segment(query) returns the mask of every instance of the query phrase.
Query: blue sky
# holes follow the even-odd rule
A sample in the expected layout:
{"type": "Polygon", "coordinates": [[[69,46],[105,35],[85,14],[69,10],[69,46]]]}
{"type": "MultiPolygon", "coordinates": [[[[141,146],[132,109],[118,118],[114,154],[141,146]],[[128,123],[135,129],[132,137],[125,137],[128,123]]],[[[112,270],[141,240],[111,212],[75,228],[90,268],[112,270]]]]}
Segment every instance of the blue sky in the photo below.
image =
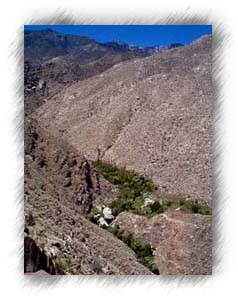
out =
{"type": "Polygon", "coordinates": [[[114,40],[117,40],[125,42],[129,44],[140,46],[167,45],[173,43],[179,43],[188,44],[206,34],[212,34],[212,25],[25,25],[23,29],[37,30],[41,30],[46,28],[50,28],[56,31],[69,34],[89,36],[99,42],[106,42],[114,40]]]}

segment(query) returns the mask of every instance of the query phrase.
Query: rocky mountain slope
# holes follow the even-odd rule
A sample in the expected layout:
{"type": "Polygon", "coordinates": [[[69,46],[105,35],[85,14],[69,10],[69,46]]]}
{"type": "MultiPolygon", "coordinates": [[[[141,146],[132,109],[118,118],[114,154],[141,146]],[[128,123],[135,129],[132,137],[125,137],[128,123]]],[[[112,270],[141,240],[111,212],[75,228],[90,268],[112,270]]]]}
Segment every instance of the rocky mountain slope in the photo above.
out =
{"type": "Polygon", "coordinates": [[[170,49],[144,57],[144,51],[135,59],[135,50],[123,44],[94,45],[97,49],[108,48],[101,58],[95,58],[98,54],[90,39],[68,41],[56,35],[53,45],[54,51],[50,51],[53,33],[49,30],[44,41],[47,54],[30,40],[29,62],[25,61],[25,93],[31,84],[35,87],[24,100],[30,105],[26,110],[25,131],[25,272],[29,273],[43,270],[51,274],[153,274],[211,274],[211,216],[207,215],[207,208],[199,210],[195,200],[211,208],[211,124],[212,102],[211,65],[211,36],[206,36],[188,46],[170,49]],[[109,216],[112,203],[117,206],[123,203],[111,226],[103,218],[104,206],[109,216]],[[75,46],[84,48],[85,60],[80,66],[75,63],[79,58],[73,50],[75,46]],[[140,212],[148,210],[146,205],[155,199],[156,210],[144,215],[140,212]],[[177,201],[180,206],[162,204],[161,199],[177,201]],[[196,203],[187,210],[181,208],[182,203],[196,203]],[[124,205],[126,201],[135,202],[131,207],[124,205]],[[117,167],[111,167],[99,161],[106,161],[117,167]],[[93,224],[99,217],[105,223],[93,224]],[[97,70],[82,76],[85,70],[97,70]],[[132,59],[128,60],[128,53],[133,53],[132,59]],[[104,175],[97,167],[104,167],[104,175]]]}
{"type": "Polygon", "coordinates": [[[37,111],[36,117],[40,120],[48,130],[61,135],[72,145],[89,159],[97,159],[97,149],[100,148],[101,159],[135,170],[140,173],[150,176],[159,187],[162,194],[178,195],[202,200],[211,206],[211,127],[212,105],[211,62],[211,37],[207,36],[188,46],[167,51],[145,58],[118,64],[107,71],[90,79],[74,84],[59,93],[37,111]]]}

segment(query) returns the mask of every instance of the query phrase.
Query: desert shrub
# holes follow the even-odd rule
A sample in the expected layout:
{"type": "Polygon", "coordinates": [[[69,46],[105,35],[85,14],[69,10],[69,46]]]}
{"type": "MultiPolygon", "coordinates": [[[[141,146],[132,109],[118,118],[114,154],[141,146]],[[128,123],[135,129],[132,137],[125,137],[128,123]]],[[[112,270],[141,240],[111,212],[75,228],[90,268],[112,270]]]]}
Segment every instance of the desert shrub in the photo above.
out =
{"type": "Polygon", "coordinates": [[[57,257],[53,259],[55,266],[56,269],[58,274],[62,275],[66,274],[67,270],[68,272],[69,270],[72,265],[71,259],[69,258],[61,258],[57,257]]]}
{"type": "Polygon", "coordinates": [[[143,193],[149,192],[153,192],[155,188],[154,184],[153,184],[152,180],[139,175],[135,172],[130,170],[126,170],[125,168],[119,168],[108,163],[98,160],[92,162],[94,167],[103,175],[105,179],[106,179],[113,184],[119,185],[120,188],[124,196],[128,198],[133,197],[133,198],[139,196],[143,193]]]}
{"type": "Polygon", "coordinates": [[[138,213],[146,216],[150,218],[151,217],[158,214],[162,213],[166,211],[171,207],[176,208],[180,208],[185,211],[193,213],[201,214],[206,215],[211,215],[212,213],[212,209],[202,204],[197,201],[191,201],[183,199],[177,198],[179,199],[173,198],[167,198],[169,199],[164,198],[166,199],[161,199],[154,202],[154,203],[142,208],[138,213]]]}
{"type": "Polygon", "coordinates": [[[96,223],[97,219],[96,220],[95,215],[100,215],[98,216],[103,217],[103,212],[95,207],[92,207],[92,209],[90,211],[87,215],[87,217],[91,222],[96,223]]]}
{"type": "Polygon", "coordinates": [[[129,211],[133,212],[133,199],[129,199],[119,198],[120,199],[115,199],[110,205],[111,210],[113,215],[116,216],[120,213],[124,211],[129,211]]]}
{"type": "Polygon", "coordinates": [[[154,203],[149,205],[149,206],[151,210],[151,214],[155,214],[162,213],[165,211],[165,205],[163,205],[158,201],[154,202],[154,203]]]}
{"type": "Polygon", "coordinates": [[[192,201],[189,200],[185,201],[180,201],[180,206],[182,210],[189,211],[193,213],[207,215],[211,215],[212,213],[212,209],[209,207],[202,204],[198,201],[192,201]]]}
{"type": "Polygon", "coordinates": [[[144,198],[143,196],[140,196],[136,197],[134,202],[133,205],[135,212],[139,214],[140,212],[141,214],[142,207],[144,203],[144,198]]]}
{"type": "Polygon", "coordinates": [[[155,201],[154,203],[149,205],[143,209],[142,214],[147,216],[148,217],[152,217],[155,215],[162,213],[166,211],[171,207],[176,208],[180,208],[185,211],[193,213],[207,215],[211,215],[212,213],[212,209],[207,206],[204,205],[197,201],[192,201],[174,197],[172,198],[166,198],[158,200],[160,201],[155,201]]]}
{"type": "Polygon", "coordinates": [[[172,204],[173,203],[169,200],[165,199],[158,201],[156,201],[152,204],[150,204],[146,207],[145,208],[146,210],[144,214],[148,217],[153,217],[155,215],[165,212],[172,204]]]}

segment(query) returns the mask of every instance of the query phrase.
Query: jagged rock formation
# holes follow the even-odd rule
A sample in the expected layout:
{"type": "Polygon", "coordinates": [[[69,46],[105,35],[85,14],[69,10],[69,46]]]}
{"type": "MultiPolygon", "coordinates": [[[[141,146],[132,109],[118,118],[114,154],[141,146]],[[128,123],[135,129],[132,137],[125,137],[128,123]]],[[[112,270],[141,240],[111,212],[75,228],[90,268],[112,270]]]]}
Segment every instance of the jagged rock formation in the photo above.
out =
{"type": "Polygon", "coordinates": [[[90,79],[74,84],[61,92],[47,103],[37,110],[35,117],[39,119],[50,132],[62,135],[67,142],[89,159],[96,159],[98,146],[100,149],[102,158],[120,166],[129,168],[151,177],[159,187],[161,194],[170,194],[199,199],[211,207],[211,126],[212,104],[211,61],[211,36],[206,36],[188,46],[173,49],[141,59],[121,63],[102,73],[90,79]]]}
{"type": "Polygon", "coordinates": [[[196,214],[191,214],[180,211],[173,211],[167,213],[161,214],[149,219],[145,217],[123,212],[117,217],[116,222],[120,229],[128,234],[130,233],[134,234],[142,240],[152,246],[156,249],[155,260],[161,275],[182,274],[199,275],[212,273],[212,245],[211,216],[207,216],[196,214]]]}
{"type": "Polygon", "coordinates": [[[94,170],[86,159],[81,155],[77,153],[73,147],[69,145],[59,138],[49,134],[36,120],[30,119],[25,121],[25,177],[26,185],[25,194],[29,194],[29,190],[33,191],[39,189],[45,191],[64,203],[66,203],[75,210],[85,214],[90,211],[92,205],[102,204],[106,204],[110,202],[112,197],[116,197],[118,193],[118,189],[111,185],[94,170]],[[43,180],[41,183],[38,179],[39,174],[43,180]]]}

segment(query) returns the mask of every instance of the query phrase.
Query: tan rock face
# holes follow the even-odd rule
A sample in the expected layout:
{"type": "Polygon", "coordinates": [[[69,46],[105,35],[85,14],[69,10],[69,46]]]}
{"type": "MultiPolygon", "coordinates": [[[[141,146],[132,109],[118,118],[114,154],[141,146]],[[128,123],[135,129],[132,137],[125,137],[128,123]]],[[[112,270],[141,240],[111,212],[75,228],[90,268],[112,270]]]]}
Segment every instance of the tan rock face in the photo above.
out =
{"type": "Polygon", "coordinates": [[[151,219],[141,216],[136,216],[130,213],[122,213],[117,217],[116,222],[121,230],[134,234],[145,242],[151,245],[156,249],[155,256],[155,261],[161,274],[173,275],[174,274],[191,274],[195,275],[208,274],[212,274],[212,243],[211,220],[211,216],[207,216],[195,214],[190,214],[179,211],[174,211],[155,216],[151,219]]]}
{"type": "Polygon", "coordinates": [[[121,63],[99,75],[71,86],[60,93],[38,110],[35,117],[41,120],[50,132],[59,133],[72,145],[89,159],[95,159],[97,155],[97,148],[100,147],[102,158],[116,164],[130,168],[151,177],[159,185],[161,193],[188,196],[194,199],[200,199],[211,206],[211,116],[212,112],[211,49],[211,37],[205,37],[190,45],[161,53],[142,59],[121,63]]]}

